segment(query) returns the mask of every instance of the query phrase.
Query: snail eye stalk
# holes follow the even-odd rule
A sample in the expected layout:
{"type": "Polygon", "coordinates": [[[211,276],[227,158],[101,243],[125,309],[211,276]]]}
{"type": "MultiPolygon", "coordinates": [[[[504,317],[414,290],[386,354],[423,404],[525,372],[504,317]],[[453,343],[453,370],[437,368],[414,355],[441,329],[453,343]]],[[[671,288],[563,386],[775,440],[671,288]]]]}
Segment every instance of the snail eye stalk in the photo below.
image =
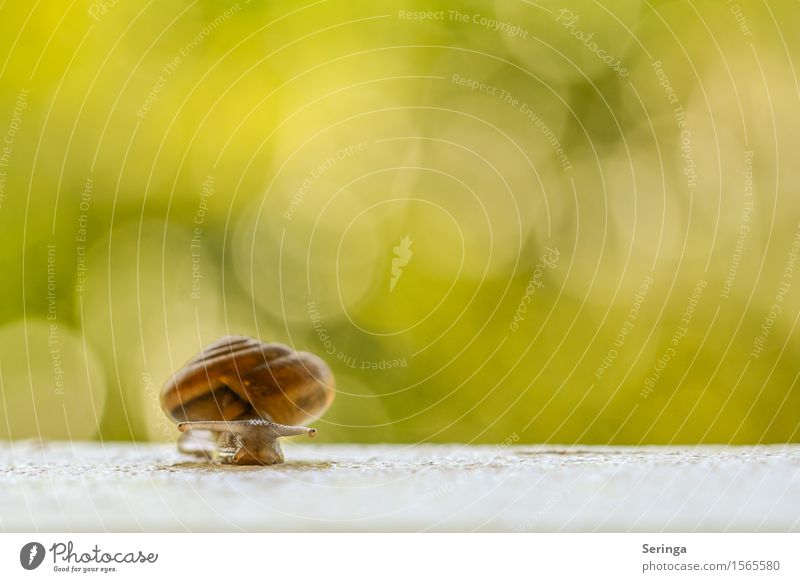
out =
{"type": "MultiPolygon", "coordinates": [[[[178,430],[183,433],[199,430],[217,433],[216,450],[210,456],[225,464],[260,464],[267,465],[283,462],[284,458],[278,439],[282,437],[302,435],[313,437],[318,433],[315,428],[284,425],[261,419],[248,419],[229,421],[190,421],[178,423],[178,430]]],[[[182,452],[193,453],[196,451],[182,447],[179,441],[179,448],[182,452]]]]}

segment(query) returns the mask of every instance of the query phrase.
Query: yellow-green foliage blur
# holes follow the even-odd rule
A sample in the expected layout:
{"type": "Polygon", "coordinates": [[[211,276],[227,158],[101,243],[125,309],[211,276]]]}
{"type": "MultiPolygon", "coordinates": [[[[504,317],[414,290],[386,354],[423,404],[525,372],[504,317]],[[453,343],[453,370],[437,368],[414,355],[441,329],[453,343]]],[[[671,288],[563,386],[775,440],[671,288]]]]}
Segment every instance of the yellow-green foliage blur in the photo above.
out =
{"type": "Polygon", "coordinates": [[[177,434],[157,403],[161,383],[204,345],[227,333],[251,335],[321,354],[338,377],[338,399],[317,426],[322,440],[363,442],[732,443],[798,441],[800,344],[796,328],[800,311],[800,94],[798,2],[568,1],[179,1],[81,0],[74,2],[0,3],[0,388],[0,438],[169,440],[177,434]]]}

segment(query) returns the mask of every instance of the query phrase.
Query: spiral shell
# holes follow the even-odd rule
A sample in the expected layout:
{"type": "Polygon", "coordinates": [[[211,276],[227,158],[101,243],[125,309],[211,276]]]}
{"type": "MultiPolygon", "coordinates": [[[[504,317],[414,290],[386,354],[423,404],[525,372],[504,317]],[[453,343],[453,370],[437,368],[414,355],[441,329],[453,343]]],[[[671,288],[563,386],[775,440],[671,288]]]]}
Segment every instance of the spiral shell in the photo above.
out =
{"type": "Polygon", "coordinates": [[[322,415],[332,403],[335,393],[335,382],[332,372],[325,362],[314,354],[295,351],[280,343],[265,343],[253,338],[241,336],[227,336],[209,345],[169,378],[162,389],[161,403],[164,410],[175,423],[190,421],[227,421],[259,418],[282,424],[303,426],[322,415]]]}

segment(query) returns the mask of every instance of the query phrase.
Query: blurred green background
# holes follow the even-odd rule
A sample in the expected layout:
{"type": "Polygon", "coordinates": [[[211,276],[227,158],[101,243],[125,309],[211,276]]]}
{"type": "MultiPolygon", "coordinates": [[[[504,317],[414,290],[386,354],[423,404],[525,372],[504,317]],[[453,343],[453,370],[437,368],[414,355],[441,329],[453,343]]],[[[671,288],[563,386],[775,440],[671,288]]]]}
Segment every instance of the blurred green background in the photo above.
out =
{"type": "Polygon", "coordinates": [[[340,390],[331,411],[317,423],[322,440],[363,442],[738,443],[797,441],[800,422],[798,315],[800,311],[800,163],[797,2],[524,2],[333,2],[95,1],[0,4],[0,266],[4,282],[0,296],[0,438],[170,440],[177,432],[158,407],[158,391],[169,374],[209,342],[226,333],[248,334],[321,354],[333,366],[340,390]]]}

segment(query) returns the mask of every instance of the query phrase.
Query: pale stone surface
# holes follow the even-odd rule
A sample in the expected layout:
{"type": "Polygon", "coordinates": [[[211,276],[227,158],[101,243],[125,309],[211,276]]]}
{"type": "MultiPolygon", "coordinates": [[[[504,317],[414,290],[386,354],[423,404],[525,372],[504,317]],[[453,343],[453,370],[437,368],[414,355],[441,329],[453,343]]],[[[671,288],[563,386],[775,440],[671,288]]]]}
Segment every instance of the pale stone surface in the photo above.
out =
{"type": "Polygon", "coordinates": [[[800,530],[800,446],[643,448],[423,445],[309,445],[296,441],[285,448],[287,464],[270,467],[224,467],[208,465],[180,455],[169,445],[104,443],[0,443],[0,531],[351,531],[355,530],[440,531],[777,531],[800,530]]]}

